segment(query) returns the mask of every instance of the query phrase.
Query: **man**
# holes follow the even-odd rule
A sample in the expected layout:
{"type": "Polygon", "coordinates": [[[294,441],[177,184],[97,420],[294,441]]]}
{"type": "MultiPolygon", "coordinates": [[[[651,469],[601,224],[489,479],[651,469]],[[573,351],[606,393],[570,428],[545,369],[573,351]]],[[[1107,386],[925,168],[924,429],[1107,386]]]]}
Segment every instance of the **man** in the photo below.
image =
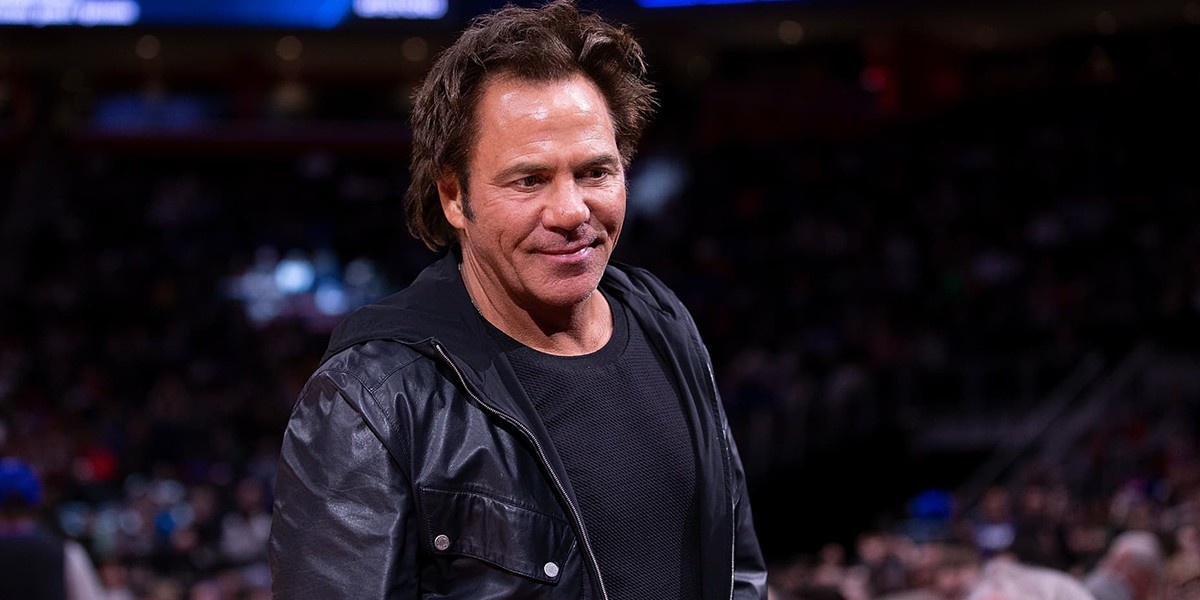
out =
{"type": "Polygon", "coordinates": [[[1121,533],[1114,538],[1097,566],[1084,580],[1086,587],[1099,600],[1148,600],[1156,595],[1164,573],[1164,559],[1157,535],[1148,531],[1130,530],[1121,533]]]}
{"type": "Polygon", "coordinates": [[[75,540],[62,538],[46,529],[39,521],[38,513],[43,498],[41,482],[31,466],[16,457],[0,458],[0,600],[102,600],[104,593],[97,573],[86,550],[75,540]]]}
{"type": "Polygon", "coordinates": [[[625,174],[653,102],[640,47],[626,30],[559,0],[537,8],[504,7],[476,20],[438,59],[415,97],[411,186],[405,200],[410,232],[443,255],[404,290],[350,316],[336,329],[322,363],[302,393],[284,434],[269,555],[276,599],[391,598],[766,599],[766,572],[755,533],[742,468],[717,392],[707,351],[686,308],[660,281],[641,269],[609,263],[622,228],[626,199],[625,174]]]}

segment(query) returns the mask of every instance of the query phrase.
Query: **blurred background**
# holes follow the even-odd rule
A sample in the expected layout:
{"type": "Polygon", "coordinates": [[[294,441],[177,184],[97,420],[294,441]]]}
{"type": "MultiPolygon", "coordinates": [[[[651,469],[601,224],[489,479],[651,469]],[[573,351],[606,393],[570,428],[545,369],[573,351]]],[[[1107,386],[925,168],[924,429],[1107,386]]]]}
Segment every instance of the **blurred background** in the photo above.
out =
{"type": "MultiPolygon", "coordinates": [[[[760,2],[587,0],[580,5],[629,24],[645,46],[662,102],[630,174],[629,218],[617,258],[653,269],[682,296],[707,340],[748,475],[760,539],[780,591],[825,583],[865,599],[926,586],[937,571],[1004,552],[1079,574],[1091,568],[1116,532],[1153,529],[1172,558],[1196,564],[1195,528],[1200,518],[1200,6],[1197,0],[1028,1],[826,0],[760,2]]],[[[34,464],[45,485],[44,519],[89,550],[113,599],[266,598],[265,546],[277,449],[289,409],[324,348],[330,329],[346,312],[404,286],[435,257],[405,231],[399,198],[407,185],[409,97],[433,58],[473,16],[501,3],[484,0],[188,0],[0,0],[0,453],[34,464]]]]}

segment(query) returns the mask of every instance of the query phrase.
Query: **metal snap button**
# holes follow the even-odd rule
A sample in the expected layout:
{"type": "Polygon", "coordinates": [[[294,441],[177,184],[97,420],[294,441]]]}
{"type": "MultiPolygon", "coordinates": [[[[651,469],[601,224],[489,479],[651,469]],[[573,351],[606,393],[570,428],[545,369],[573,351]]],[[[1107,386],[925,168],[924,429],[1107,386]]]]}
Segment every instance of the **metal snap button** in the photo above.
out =
{"type": "Polygon", "coordinates": [[[436,549],[440,551],[444,551],[448,548],[450,544],[450,540],[448,536],[444,534],[440,534],[435,537],[434,541],[434,545],[436,549]]]}
{"type": "Polygon", "coordinates": [[[554,578],[559,574],[559,568],[557,564],[553,562],[547,562],[543,568],[544,573],[549,577],[554,578]]]}

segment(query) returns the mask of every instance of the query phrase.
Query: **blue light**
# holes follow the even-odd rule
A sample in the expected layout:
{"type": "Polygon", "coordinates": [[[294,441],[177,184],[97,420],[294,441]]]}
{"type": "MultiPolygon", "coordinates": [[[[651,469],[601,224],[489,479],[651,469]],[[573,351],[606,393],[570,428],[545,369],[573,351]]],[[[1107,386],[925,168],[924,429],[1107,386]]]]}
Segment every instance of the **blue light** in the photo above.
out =
{"type": "Polygon", "coordinates": [[[318,286],[314,296],[314,303],[318,311],[323,315],[334,316],[345,314],[350,308],[347,296],[339,283],[335,282],[327,282],[318,286]]]}
{"type": "Polygon", "coordinates": [[[628,195],[630,211],[655,217],[664,209],[667,204],[681,193],[688,178],[687,166],[678,157],[666,155],[656,155],[643,158],[642,162],[631,178],[628,195]]]}
{"type": "Polygon", "coordinates": [[[448,7],[448,0],[353,0],[353,9],[356,16],[363,18],[392,19],[439,19],[446,14],[448,7]]]}
{"type": "Polygon", "coordinates": [[[59,26],[120,26],[143,25],[331,29],[341,26],[349,19],[441,19],[448,12],[448,0],[0,0],[0,25],[59,26]]]}
{"type": "Polygon", "coordinates": [[[661,8],[684,7],[718,5],[729,5],[789,1],[787,0],[637,0],[638,5],[644,8],[661,8]]]}
{"type": "Polygon", "coordinates": [[[86,26],[109,25],[130,25],[137,21],[140,11],[138,3],[132,0],[0,0],[0,24],[43,26],[58,25],[81,25],[86,26]]]}
{"type": "Polygon", "coordinates": [[[315,273],[312,263],[301,257],[289,257],[279,262],[274,273],[275,283],[279,291],[285,294],[296,294],[308,291],[314,283],[315,273]]]}
{"type": "Polygon", "coordinates": [[[243,0],[184,0],[158,1],[142,0],[142,23],[154,24],[221,25],[331,29],[339,25],[349,13],[352,0],[261,0],[250,2],[243,0]]]}

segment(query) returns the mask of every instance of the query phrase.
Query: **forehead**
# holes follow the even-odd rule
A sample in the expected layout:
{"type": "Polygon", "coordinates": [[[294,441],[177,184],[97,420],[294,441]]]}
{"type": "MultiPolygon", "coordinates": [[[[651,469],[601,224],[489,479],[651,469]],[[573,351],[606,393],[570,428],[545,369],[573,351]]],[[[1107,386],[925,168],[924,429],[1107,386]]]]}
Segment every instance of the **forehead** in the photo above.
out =
{"type": "Polygon", "coordinates": [[[511,127],[531,128],[544,125],[575,126],[601,125],[611,132],[612,122],[605,97],[593,81],[579,73],[571,73],[558,78],[539,80],[522,78],[510,73],[501,73],[490,77],[484,82],[475,110],[477,131],[482,131],[490,127],[507,129],[505,133],[516,133],[520,130],[507,131],[511,127]]]}

